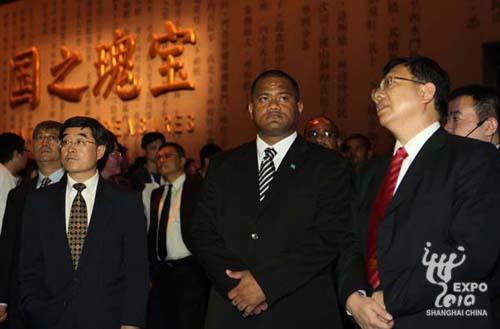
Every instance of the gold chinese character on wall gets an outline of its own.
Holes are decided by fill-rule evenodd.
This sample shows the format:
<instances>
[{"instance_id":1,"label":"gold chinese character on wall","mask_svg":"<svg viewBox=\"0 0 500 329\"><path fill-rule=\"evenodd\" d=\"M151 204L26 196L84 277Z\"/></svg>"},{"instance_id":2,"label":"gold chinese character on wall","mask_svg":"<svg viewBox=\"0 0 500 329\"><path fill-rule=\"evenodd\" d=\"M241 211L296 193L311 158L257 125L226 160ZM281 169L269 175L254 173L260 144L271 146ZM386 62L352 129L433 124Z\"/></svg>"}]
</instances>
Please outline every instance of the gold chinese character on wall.
<instances>
[{"instance_id":1,"label":"gold chinese character on wall","mask_svg":"<svg viewBox=\"0 0 500 329\"><path fill-rule=\"evenodd\" d=\"M50 71L54 79L47 87L49 93L68 101L77 102L81 101L84 92L88 89L87 85L76 86L66 85L63 82L66 77L75 67L81 63L81 56L79 52L72 52L68 47L62 46L61 49L61 54L63 58L63 61L51 67Z\"/></svg>"},{"instance_id":2,"label":"gold chinese character on wall","mask_svg":"<svg viewBox=\"0 0 500 329\"><path fill-rule=\"evenodd\" d=\"M32 110L38 106L40 99L40 59L39 52L37 47L32 47L26 50L18 52L10 61L10 73L9 96L10 103L12 107L25 103L30 103Z\"/></svg>"},{"instance_id":3,"label":"gold chinese character on wall","mask_svg":"<svg viewBox=\"0 0 500 329\"><path fill-rule=\"evenodd\" d=\"M103 95L104 99L108 97L113 87L115 87L116 94L123 100L129 100L135 98L140 94L141 88L139 81L135 78L133 73L134 61L134 55L136 44L136 36L127 34L121 29L117 29L113 32L114 38L113 44L109 45L99 45L96 49L98 54L98 58L95 66L98 71L98 80L93 89L93 93L96 97L100 94L100 90L105 82L109 81Z\"/></svg>"},{"instance_id":4,"label":"gold chinese character on wall","mask_svg":"<svg viewBox=\"0 0 500 329\"><path fill-rule=\"evenodd\" d=\"M184 62L175 58L182 55L184 51L184 44L196 44L196 36L192 29L178 30L172 21L166 21L166 33L152 35L152 41L149 52L151 58L155 58L158 54L165 64L159 68L160 74L167 79L163 84L152 86L150 88L152 95L156 97L166 92L185 89L195 89L194 84L188 80L188 75L184 67ZM175 79L178 75L180 79ZM173 45L164 45L169 43Z\"/></svg>"}]
</instances>

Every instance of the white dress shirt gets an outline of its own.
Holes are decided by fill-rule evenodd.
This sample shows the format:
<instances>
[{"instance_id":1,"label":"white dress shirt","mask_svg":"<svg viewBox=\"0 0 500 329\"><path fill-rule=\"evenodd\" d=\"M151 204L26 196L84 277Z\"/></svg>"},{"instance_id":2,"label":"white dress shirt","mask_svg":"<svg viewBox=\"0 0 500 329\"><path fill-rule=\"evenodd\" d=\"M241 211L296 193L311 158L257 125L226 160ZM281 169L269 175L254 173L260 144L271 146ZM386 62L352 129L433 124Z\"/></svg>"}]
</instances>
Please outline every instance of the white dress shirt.
<instances>
[{"instance_id":1,"label":"white dress shirt","mask_svg":"<svg viewBox=\"0 0 500 329\"><path fill-rule=\"evenodd\" d=\"M4 214L6 207L7 198L9 193L11 189L15 188L17 184L19 179L12 174L1 162L0 165L0 233L2 227Z\"/></svg>"},{"instance_id":2,"label":"white dress shirt","mask_svg":"<svg viewBox=\"0 0 500 329\"><path fill-rule=\"evenodd\" d=\"M45 176L39 171L38 172L38 177L36 185L37 190L39 188L44 178L45 179L47 177L51 180L50 181L49 185L60 181L60 179L64 176L65 172L63 168L60 168L60 169L54 172L48 176Z\"/></svg>"},{"instance_id":3,"label":"white dress shirt","mask_svg":"<svg viewBox=\"0 0 500 329\"><path fill-rule=\"evenodd\" d=\"M181 225L181 214L180 214L183 185L186 179L186 175L182 173L175 181L171 182L172 188L168 221L166 234L167 260L178 260L190 256L191 254L187 248L182 238ZM168 191L168 185L166 185L157 210L158 225L157 229L158 235L160 232L158 231L161 213Z\"/></svg>"},{"instance_id":4,"label":"white dress shirt","mask_svg":"<svg viewBox=\"0 0 500 329\"><path fill-rule=\"evenodd\" d=\"M95 200L96 192L97 187L99 179L99 173L96 171L95 175L82 183L87 187L81 192L86 204L87 210L87 222L89 226ZM66 223L66 232L68 229L71 207L75 198L77 194L77 190L73 188L74 184L78 183L68 174L67 178L66 197L65 207Z\"/></svg>"},{"instance_id":5,"label":"white dress shirt","mask_svg":"<svg viewBox=\"0 0 500 329\"><path fill-rule=\"evenodd\" d=\"M261 139L259 135L257 135L257 154L258 168L260 171L260 166L265 155L265 149L269 147L274 149L278 153L274 156L273 160L276 171L278 170L279 166L286 155L289 149L297 137L297 132L295 132L284 139L273 145L269 145Z\"/></svg>"},{"instance_id":6,"label":"white dress shirt","mask_svg":"<svg viewBox=\"0 0 500 329\"><path fill-rule=\"evenodd\" d=\"M440 128L440 124L436 121L421 131L407 142L405 146L398 140L394 146L393 156L399 148L399 147L404 146L405 149L408 155L403 162L401 168L396 185L394 192L395 193L411 164L416 157L423 146L432 135Z\"/></svg>"}]
</instances>

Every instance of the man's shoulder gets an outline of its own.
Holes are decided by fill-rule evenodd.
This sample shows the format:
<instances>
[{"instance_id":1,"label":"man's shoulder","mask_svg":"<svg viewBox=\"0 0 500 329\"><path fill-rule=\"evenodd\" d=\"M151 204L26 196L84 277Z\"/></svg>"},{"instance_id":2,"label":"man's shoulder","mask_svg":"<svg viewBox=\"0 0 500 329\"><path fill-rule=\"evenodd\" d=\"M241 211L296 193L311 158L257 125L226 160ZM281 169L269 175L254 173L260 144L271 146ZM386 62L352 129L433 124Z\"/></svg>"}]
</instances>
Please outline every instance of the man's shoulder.
<instances>
[{"instance_id":1,"label":"man's shoulder","mask_svg":"<svg viewBox=\"0 0 500 329\"><path fill-rule=\"evenodd\" d=\"M210 165L213 166L214 164L219 165L226 164L230 166L235 162L242 160L240 159L249 153L247 152L256 152L256 144L255 140L249 142L242 144L234 148L218 153L214 157L210 159Z\"/></svg>"}]
</instances>

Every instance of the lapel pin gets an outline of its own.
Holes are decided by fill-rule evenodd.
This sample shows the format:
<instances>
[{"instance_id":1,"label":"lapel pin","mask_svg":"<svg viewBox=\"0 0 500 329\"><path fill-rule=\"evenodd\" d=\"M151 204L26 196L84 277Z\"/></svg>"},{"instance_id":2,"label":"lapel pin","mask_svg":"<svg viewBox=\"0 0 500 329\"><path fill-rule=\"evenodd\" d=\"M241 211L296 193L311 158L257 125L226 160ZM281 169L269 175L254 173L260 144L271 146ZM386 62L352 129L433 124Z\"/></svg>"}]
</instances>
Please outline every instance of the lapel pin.
<instances>
[{"instance_id":1,"label":"lapel pin","mask_svg":"<svg viewBox=\"0 0 500 329\"><path fill-rule=\"evenodd\" d=\"M290 167L291 169L295 170L296 169L296 165L295 164L291 164Z\"/></svg>"}]
</instances>

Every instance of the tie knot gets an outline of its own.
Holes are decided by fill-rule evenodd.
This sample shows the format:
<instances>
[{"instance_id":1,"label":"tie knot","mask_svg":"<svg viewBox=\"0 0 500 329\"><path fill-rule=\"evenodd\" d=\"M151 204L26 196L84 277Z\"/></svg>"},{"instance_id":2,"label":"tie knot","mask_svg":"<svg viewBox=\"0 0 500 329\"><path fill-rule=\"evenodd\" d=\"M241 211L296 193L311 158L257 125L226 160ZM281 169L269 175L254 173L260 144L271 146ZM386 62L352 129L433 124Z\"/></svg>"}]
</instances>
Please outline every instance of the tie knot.
<instances>
[{"instance_id":1,"label":"tie knot","mask_svg":"<svg viewBox=\"0 0 500 329\"><path fill-rule=\"evenodd\" d=\"M83 183L77 183L73 185L73 188L77 190L79 192L83 191L86 187Z\"/></svg>"},{"instance_id":2,"label":"tie knot","mask_svg":"<svg viewBox=\"0 0 500 329\"><path fill-rule=\"evenodd\" d=\"M399 147L396 152L394 156L394 157L403 159L404 160L408 155L408 154L404 147Z\"/></svg>"},{"instance_id":3,"label":"tie knot","mask_svg":"<svg viewBox=\"0 0 500 329\"><path fill-rule=\"evenodd\" d=\"M278 152L274 149L269 147L270 148L266 148L264 152L265 152L265 158L268 158L272 160L275 156L277 153Z\"/></svg>"},{"instance_id":4,"label":"tie knot","mask_svg":"<svg viewBox=\"0 0 500 329\"><path fill-rule=\"evenodd\" d=\"M50 184L51 180L49 177L44 177L41 182L40 187L44 187Z\"/></svg>"}]
</instances>

